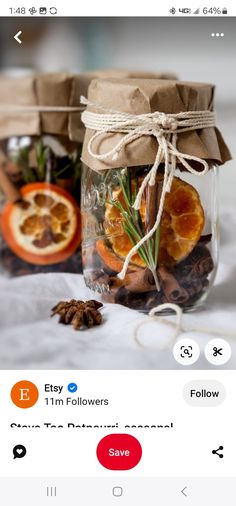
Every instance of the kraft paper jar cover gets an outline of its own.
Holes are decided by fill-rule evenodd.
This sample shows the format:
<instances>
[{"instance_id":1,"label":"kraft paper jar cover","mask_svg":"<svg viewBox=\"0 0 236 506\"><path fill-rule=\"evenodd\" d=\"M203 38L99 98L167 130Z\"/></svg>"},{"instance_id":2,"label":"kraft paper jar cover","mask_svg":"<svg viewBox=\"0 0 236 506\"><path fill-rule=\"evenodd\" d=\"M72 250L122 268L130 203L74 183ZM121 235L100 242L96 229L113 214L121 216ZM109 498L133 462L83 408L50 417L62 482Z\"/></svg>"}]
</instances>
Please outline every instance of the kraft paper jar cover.
<instances>
[{"instance_id":1,"label":"kraft paper jar cover","mask_svg":"<svg viewBox=\"0 0 236 506\"><path fill-rule=\"evenodd\" d=\"M43 134L47 134L67 136L71 141L82 142L84 135L84 127L81 121L81 111L77 110L73 112L52 112L30 111L26 109L33 106L42 107L46 106L57 107L73 107L81 109L80 102L80 95L86 95L91 78L85 74L76 74L58 73L56 74L38 74L17 78L0 75L0 108L4 106L4 110L0 111L0 139L2 139L14 136L32 135L39 136ZM14 110L14 106L18 107L22 105L22 110ZM9 105L9 111L6 109Z\"/></svg>"},{"instance_id":2,"label":"kraft paper jar cover","mask_svg":"<svg viewBox=\"0 0 236 506\"><path fill-rule=\"evenodd\" d=\"M214 107L214 84L184 82L173 80L147 79L96 79L91 82L88 92L89 101L100 106L107 110L129 113L135 115L151 113L158 111L168 114L189 111L202 111L206 110L213 111ZM96 131L88 129L86 131L82 155L82 161L87 165L95 170L100 170L118 167L144 165L154 163L157 150L157 140L152 136L143 136L126 145L119 153L118 158L114 159L108 158L101 160L96 159L88 153L87 145ZM177 149L181 152L221 165L231 158L229 150L217 126L178 134ZM101 154L108 152L121 140L124 134L108 132L100 135L94 142L93 149L96 153ZM90 106L88 110L98 113L103 113L103 111Z\"/></svg>"}]
</instances>

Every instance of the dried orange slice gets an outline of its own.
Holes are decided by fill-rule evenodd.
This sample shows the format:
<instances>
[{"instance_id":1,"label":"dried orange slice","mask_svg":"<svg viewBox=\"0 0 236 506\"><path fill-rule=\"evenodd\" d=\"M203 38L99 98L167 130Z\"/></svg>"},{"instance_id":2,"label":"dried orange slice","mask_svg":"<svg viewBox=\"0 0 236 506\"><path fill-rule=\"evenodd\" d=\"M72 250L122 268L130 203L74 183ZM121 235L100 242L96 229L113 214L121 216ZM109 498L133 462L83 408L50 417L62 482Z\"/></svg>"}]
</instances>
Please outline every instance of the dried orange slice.
<instances>
[{"instance_id":1,"label":"dried orange slice","mask_svg":"<svg viewBox=\"0 0 236 506\"><path fill-rule=\"evenodd\" d=\"M26 185L22 187L21 192L23 203L22 205L18 204L7 203L3 211L1 219L2 231L5 240L16 255L28 262L34 264L44 265L57 263L65 260L74 253L80 242L80 220L78 207L72 196L66 191L55 185L40 182Z\"/></svg>"},{"instance_id":2,"label":"dried orange slice","mask_svg":"<svg viewBox=\"0 0 236 506\"><path fill-rule=\"evenodd\" d=\"M171 191L166 195L163 213L160 228L160 239L159 262L165 264L173 264L182 260L191 252L201 235L204 226L205 218L199 195L194 187L180 179L175 177L173 181ZM124 259L132 247L131 241L122 228L122 217L118 208L110 204L107 204L105 214L105 230L112 247L111 254L116 254L120 259ZM112 198L122 203L124 208L126 207L122 191L122 189L114 189ZM132 259L132 263L141 267L146 267L139 254L135 254ZM140 211L142 221L145 223L145 198L143 200ZM98 252L106 264L108 261L108 254L109 250L107 247L105 256L103 251Z\"/></svg>"},{"instance_id":3,"label":"dried orange slice","mask_svg":"<svg viewBox=\"0 0 236 506\"><path fill-rule=\"evenodd\" d=\"M97 241L96 245L96 249L99 255L103 260L105 264L111 271L120 272L122 269L124 261L124 259L119 257L106 243L103 239L101 239ZM132 258L132 260L129 267L128 272L132 272L136 270L137 270L137 266L135 266Z\"/></svg>"},{"instance_id":4,"label":"dried orange slice","mask_svg":"<svg viewBox=\"0 0 236 506\"><path fill-rule=\"evenodd\" d=\"M205 218L199 195L194 187L175 176L170 193L166 193L163 216L161 222L160 247L159 259L160 263L174 263L183 260L192 250L200 238L204 226Z\"/></svg>"},{"instance_id":5,"label":"dried orange slice","mask_svg":"<svg viewBox=\"0 0 236 506\"><path fill-rule=\"evenodd\" d=\"M123 264L123 260L119 258L109 246L101 239L97 241L96 246L97 251L100 257L103 259L106 266L113 271L117 272L121 271Z\"/></svg>"},{"instance_id":6,"label":"dried orange slice","mask_svg":"<svg viewBox=\"0 0 236 506\"><path fill-rule=\"evenodd\" d=\"M120 212L118 208L109 203L106 204L105 219L104 226L107 237L111 243L113 250L116 254L122 258L126 257L133 245L130 240L128 236L124 231L122 225L123 219ZM125 209L126 207L124 198L121 188L113 190L113 199L120 202ZM135 254L132 258L132 263L138 266L144 267L144 263L139 254ZM145 219L145 206L141 206L140 212L143 222Z\"/></svg>"}]
</instances>

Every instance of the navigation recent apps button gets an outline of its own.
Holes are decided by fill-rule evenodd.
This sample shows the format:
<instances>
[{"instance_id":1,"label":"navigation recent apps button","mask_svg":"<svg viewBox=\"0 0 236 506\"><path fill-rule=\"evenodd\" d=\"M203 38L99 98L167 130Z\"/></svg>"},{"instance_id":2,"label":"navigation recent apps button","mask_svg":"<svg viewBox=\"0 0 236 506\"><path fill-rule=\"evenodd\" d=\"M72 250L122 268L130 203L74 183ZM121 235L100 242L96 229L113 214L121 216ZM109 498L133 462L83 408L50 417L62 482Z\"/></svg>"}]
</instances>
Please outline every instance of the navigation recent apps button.
<instances>
[{"instance_id":1,"label":"navigation recent apps button","mask_svg":"<svg viewBox=\"0 0 236 506\"><path fill-rule=\"evenodd\" d=\"M134 437L130 435L126 434L110 434L112 435L105 436L99 443L97 447L97 457L101 465L106 468L110 470L128 470L134 468L139 462L142 456L142 448L138 440Z\"/></svg>"}]
</instances>

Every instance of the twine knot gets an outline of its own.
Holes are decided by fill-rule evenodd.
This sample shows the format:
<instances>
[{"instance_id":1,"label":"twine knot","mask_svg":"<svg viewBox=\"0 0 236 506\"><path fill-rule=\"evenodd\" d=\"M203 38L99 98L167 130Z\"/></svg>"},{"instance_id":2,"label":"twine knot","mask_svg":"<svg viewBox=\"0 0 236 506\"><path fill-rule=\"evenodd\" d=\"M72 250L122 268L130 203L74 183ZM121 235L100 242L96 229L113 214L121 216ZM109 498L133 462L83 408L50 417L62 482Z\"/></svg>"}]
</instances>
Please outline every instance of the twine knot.
<instances>
[{"instance_id":1,"label":"twine knot","mask_svg":"<svg viewBox=\"0 0 236 506\"><path fill-rule=\"evenodd\" d=\"M175 131L178 127L178 123L172 118L166 115L165 114L162 120L162 124L163 128L168 129L172 130L170 131Z\"/></svg>"}]
</instances>

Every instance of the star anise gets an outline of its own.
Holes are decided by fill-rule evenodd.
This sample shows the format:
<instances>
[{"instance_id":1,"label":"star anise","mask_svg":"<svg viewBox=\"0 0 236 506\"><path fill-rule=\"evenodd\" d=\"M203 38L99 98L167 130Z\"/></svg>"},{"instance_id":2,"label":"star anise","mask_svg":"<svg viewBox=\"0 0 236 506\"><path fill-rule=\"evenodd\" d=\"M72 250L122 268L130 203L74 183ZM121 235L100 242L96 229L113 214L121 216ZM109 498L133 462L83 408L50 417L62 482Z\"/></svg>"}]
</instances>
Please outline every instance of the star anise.
<instances>
[{"instance_id":1,"label":"star anise","mask_svg":"<svg viewBox=\"0 0 236 506\"><path fill-rule=\"evenodd\" d=\"M67 302L65 301L60 301L57 305L52 308L52 317L56 314L60 315L59 323L68 324L72 324L75 330L79 330L85 327L89 328L96 325L100 325L102 322L102 316L99 310L103 305L103 304L95 300L90 300L85 302L78 300L73 299Z\"/></svg>"}]
</instances>

